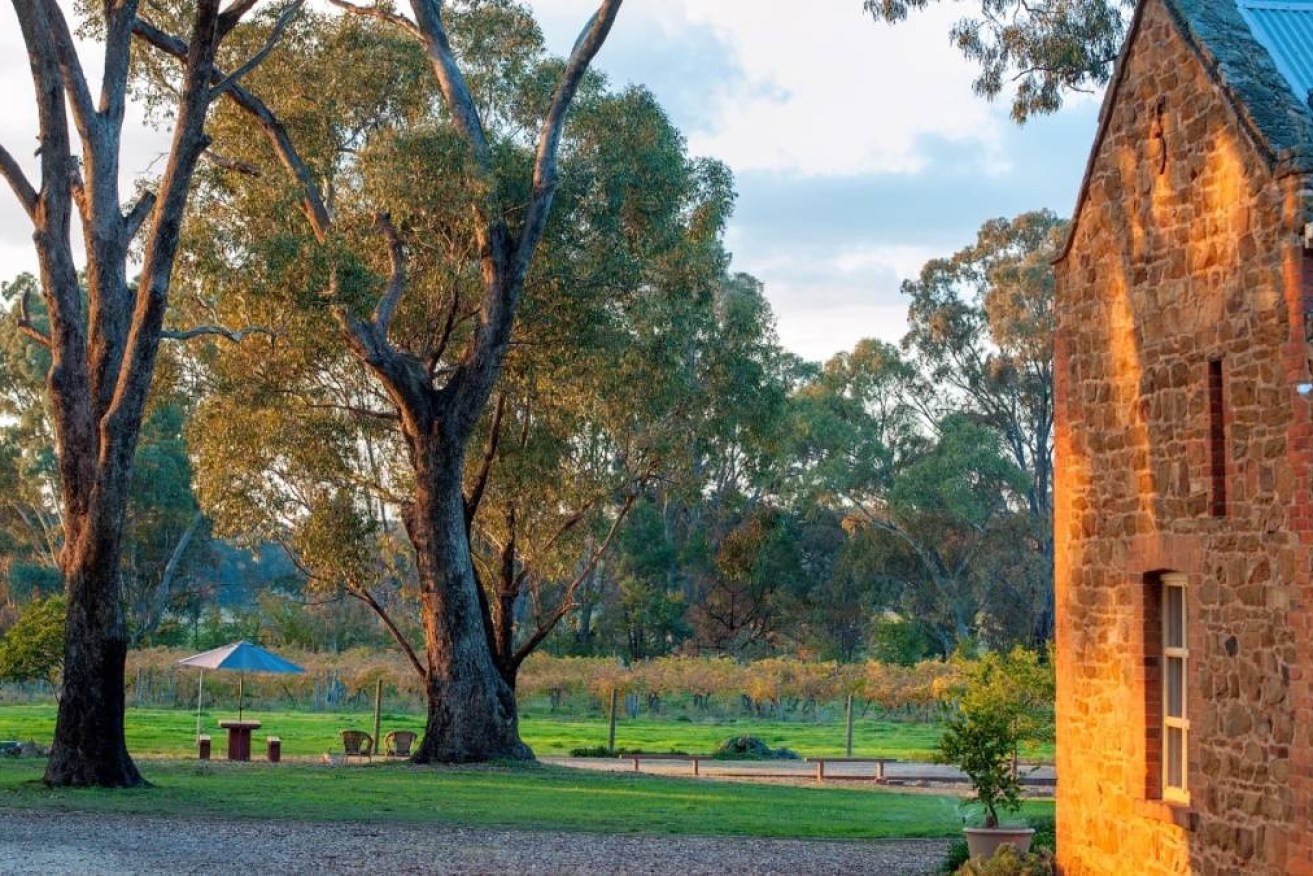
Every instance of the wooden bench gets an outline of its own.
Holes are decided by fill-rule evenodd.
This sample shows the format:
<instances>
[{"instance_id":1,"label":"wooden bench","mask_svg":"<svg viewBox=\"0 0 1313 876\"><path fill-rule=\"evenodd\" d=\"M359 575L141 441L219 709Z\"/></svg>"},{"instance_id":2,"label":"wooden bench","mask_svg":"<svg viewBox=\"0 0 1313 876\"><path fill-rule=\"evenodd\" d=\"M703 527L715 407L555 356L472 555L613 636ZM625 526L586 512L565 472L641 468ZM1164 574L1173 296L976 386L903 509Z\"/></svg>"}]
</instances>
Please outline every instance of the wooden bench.
<instances>
[{"instance_id":1,"label":"wooden bench","mask_svg":"<svg viewBox=\"0 0 1313 876\"><path fill-rule=\"evenodd\" d=\"M874 781L880 785L886 782L885 769L885 763L897 763L896 758L846 757L807 757L807 762L816 764L816 780L822 783L825 779L825 767L827 763L851 763L874 764L875 768Z\"/></svg>"},{"instance_id":2,"label":"wooden bench","mask_svg":"<svg viewBox=\"0 0 1313 876\"><path fill-rule=\"evenodd\" d=\"M640 772L640 761L645 760L676 761L691 761L693 766L693 776L700 776L700 761L709 758L705 755L669 754L622 754L617 757L623 760L631 760L633 764L633 771Z\"/></svg>"}]
</instances>

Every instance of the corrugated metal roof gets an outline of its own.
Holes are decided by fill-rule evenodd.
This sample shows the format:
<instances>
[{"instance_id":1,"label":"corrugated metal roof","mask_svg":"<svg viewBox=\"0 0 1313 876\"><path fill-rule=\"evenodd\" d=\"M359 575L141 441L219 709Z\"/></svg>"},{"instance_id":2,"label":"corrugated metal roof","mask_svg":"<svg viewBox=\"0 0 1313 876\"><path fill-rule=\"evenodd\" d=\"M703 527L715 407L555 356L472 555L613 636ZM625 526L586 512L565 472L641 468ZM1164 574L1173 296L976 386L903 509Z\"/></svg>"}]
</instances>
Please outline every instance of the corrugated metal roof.
<instances>
[{"instance_id":1,"label":"corrugated metal roof","mask_svg":"<svg viewBox=\"0 0 1313 876\"><path fill-rule=\"evenodd\" d=\"M1237 0L1238 9L1257 40L1267 49L1280 73L1286 79L1301 102L1307 101L1313 86L1313 0Z\"/></svg>"}]
</instances>

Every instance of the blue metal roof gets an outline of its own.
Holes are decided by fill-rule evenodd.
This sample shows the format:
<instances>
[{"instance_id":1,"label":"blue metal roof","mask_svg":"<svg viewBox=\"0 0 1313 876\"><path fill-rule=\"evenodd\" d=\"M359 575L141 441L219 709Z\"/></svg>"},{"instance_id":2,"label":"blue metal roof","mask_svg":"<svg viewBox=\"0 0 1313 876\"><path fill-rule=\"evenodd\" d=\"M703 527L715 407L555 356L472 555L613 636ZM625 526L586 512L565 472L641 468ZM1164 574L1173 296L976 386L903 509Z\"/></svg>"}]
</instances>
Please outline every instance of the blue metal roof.
<instances>
[{"instance_id":1,"label":"blue metal roof","mask_svg":"<svg viewBox=\"0 0 1313 876\"><path fill-rule=\"evenodd\" d=\"M1307 101L1313 88L1313 0L1237 0L1238 9L1256 39L1270 54L1277 68L1301 102Z\"/></svg>"}]
</instances>

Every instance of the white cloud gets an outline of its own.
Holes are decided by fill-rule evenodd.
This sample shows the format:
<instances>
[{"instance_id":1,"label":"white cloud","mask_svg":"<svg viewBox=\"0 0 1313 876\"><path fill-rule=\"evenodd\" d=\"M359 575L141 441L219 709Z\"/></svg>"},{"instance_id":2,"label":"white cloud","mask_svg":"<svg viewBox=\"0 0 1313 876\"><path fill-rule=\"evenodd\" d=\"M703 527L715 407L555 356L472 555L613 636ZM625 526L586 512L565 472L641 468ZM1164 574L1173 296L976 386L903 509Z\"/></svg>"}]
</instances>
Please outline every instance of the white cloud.
<instances>
[{"instance_id":1,"label":"white cloud","mask_svg":"<svg viewBox=\"0 0 1313 876\"><path fill-rule=\"evenodd\" d=\"M841 350L850 349L861 339L872 337L895 343L906 333L907 304L899 292L902 281L916 275L925 261L938 254L929 248L870 240L862 242L844 240L829 248L802 245L772 254L749 246L741 252L752 273L764 281L777 321L781 343L792 352L811 360L822 361Z\"/></svg>"},{"instance_id":2,"label":"white cloud","mask_svg":"<svg viewBox=\"0 0 1313 876\"><path fill-rule=\"evenodd\" d=\"M707 81L707 100L715 103L717 124L690 136L690 150L722 159L737 171L770 170L813 176L882 172L916 173L927 166L917 142L929 136L977 144L990 158L990 170L1006 169L999 150L1001 119L969 89L973 74L947 40L956 9L935 6L892 28L863 15L860 0L815 0L807 5L756 0L630 0L621 11L612 36L619 43L640 32L646 40L678 40L681 32L695 26L711 27L733 52L744 76L728 92ZM583 0L537 0L532 4L548 24L547 35L558 52L568 46L569 21L583 22L592 4ZM606 69L615 63L614 56L603 55L598 61Z\"/></svg>"}]
</instances>

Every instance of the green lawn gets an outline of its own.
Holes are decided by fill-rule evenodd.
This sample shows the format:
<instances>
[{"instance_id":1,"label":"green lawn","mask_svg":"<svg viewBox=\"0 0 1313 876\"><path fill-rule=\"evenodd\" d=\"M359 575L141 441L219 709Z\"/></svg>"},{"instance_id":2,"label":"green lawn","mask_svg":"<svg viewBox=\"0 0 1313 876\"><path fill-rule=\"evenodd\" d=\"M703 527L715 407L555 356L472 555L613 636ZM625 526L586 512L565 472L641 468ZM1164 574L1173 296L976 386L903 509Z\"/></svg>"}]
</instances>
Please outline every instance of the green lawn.
<instances>
[{"instance_id":1,"label":"green lawn","mask_svg":"<svg viewBox=\"0 0 1313 876\"><path fill-rule=\"evenodd\" d=\"M0 760L0 808L234 817L273 820L403 822L612 833L684 834L856 839L956 836L962 824L962 806L953 798L876 790L869 787L812 787L683 780L646 775L595 772L531 764L506 767L429 768L400 763L328 767L310 764L237 764L172 760L143 760L141 767L155 787L127 791L49 790L39 783L42 765L36 761ZM1027 816L1052 816L1051 802L1027 803Z\"/></svg>"},{"instance_id":2,"label":"green lawn","mask_svg":"<svg viewBox=\"0 0 1313 876\"><path fill-rule=\"evenodd\" d=\"M725 738L745 733L760 737L775 747L787 747L804 756L843 754L843 723L782 722L752 719L686 720L646 717L617 722L617 747L656 752L678 750L693 753L709 753ZM256 734L254 749L262 752L264 735L280 736L285 756L311 756L340 749L339 730L353 728L372 732L372 714L357 712L340 713L254 710L246 716L263 722ZM138 755L185 757L194 753L195 713L176 710L130 708L127 713L128 748ZM607 727L604 717L554 716L542 711L526 710L521 720L522 736L539 756L567 755L572 749L606 744ZM941 728L937 724L882 721L871 718L855 722L854 755L879 756L911 760L928 760ZM53 736L54 704L0 705L0 739L49 741ZM423 730L421 715L383 713L382 732L397 729ZM202 713L202 729L213 737L217 754L222 748L222 732L216 722L232 715L226 710L213 710ZM1032 753L1041 758L1052 758L1051 745Z\"/></svg>"}]
</instances>

